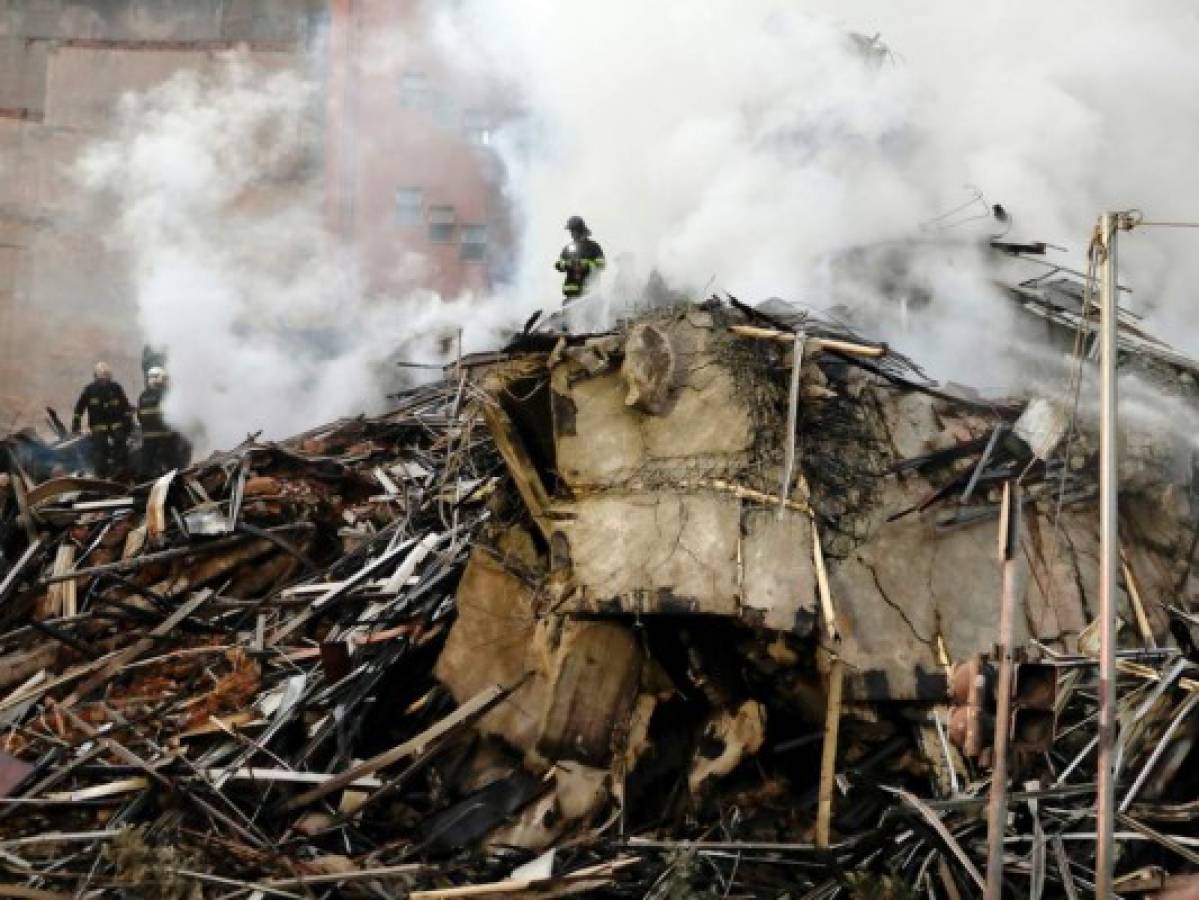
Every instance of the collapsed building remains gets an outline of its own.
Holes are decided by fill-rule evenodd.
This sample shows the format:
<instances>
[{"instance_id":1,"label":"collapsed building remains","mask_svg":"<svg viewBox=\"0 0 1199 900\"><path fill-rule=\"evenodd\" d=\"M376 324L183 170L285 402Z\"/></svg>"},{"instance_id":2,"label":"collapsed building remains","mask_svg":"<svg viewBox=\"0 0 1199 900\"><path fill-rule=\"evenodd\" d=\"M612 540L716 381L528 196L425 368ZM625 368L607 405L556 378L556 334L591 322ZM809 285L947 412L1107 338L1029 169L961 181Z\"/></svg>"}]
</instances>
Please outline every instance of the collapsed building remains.
<instances>
[{"instance_id":1,"label":"collapsed building remains","mask_svg":"<svg viewBox=\"0 0 1199 900\"><path fill-rule=\"evenodd\" d=\"M1096 551L1094 434L1061 398L993 401L931 384L911 360L836 323L718 300L653 312L600 335L526 331L501 351L462 358L441 382L399 395L392 414L344 421L279 444L253 441L136 489L71 475L54 447L27 433L9 438L0 535L0 720L6 729L0 777L0 869L19 896L70 896L124 889L154 896L498 896L779 897L976 896L981 890L995 711L1011 709L1011 787L1001 861L1011 896L1078 897L1093 887ZM1196 888L1196 698L1193 565L1199 518L1188 442L1128 430L1122 498L1120 892ZM994 696L1003 578L996 551L999 533L1016 536L1013 641L1019 649L1011 698ZM1186 393L1189 363L1156 344L1130 349L1129 360ZM1026 284L1021 303L1050 303Z\"/></svg>"}]
</instances>

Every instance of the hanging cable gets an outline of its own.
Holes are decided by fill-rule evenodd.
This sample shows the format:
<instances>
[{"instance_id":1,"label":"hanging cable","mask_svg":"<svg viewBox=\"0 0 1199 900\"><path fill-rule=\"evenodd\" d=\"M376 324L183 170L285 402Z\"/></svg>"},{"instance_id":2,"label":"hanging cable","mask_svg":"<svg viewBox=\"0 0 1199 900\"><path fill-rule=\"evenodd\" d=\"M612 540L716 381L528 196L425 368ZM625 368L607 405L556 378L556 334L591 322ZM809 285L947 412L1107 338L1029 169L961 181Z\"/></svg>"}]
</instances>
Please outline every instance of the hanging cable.
<instances>
[{"instance_id":1,"label":"hanging cable","mask_svg":"<svg viewBox=\"0 0 1199 900\"><path fill-rule=\"evenodd\" d=\"M1072 451L1077 432L1077 422L1085 357L1084 348L1091 310L1094 304L1094 293L1098 267L1102 262L1110 235L1102 235L1098 223L1093 230L1087 253L1088 262L1081 313L1076 328L1070 377L1064 392L1069 399L1070 415L1062 467L1055 505L1052 534L1048 558L1050 566L1057 561L1060 532L1060 520L1063 507Z\"/></svg>"}]
</instances>

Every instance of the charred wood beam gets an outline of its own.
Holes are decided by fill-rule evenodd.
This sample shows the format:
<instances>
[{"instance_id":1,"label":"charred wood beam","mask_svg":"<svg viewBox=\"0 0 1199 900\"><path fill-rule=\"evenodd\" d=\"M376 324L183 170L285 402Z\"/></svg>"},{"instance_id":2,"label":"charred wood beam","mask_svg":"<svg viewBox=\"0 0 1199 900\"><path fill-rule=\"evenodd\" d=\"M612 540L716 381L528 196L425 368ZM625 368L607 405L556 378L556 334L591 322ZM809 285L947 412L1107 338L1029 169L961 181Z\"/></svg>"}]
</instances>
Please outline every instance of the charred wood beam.
<instances>
[{"instance_id":1,"label":"charred wood beam","mask_svg":"<svg viewBox=\"0 0 1199 900\"><path fill-rule=\"evenodd\" d=\"M914 469L944 465L984 449L988 442L988 438L978 438L920 456L898 461L886 470L887 473L900 473Z\"/></svg>"},{"instance_id":2,"label":"charred wood beam","mask_svg":"<svg viewBox=\"0 0 1199 900\"><path fill-rule=\"evenodd\" d=\"M40 588L60 581L86 578L105 573L135 571L157 563L170 561L190 556L208 554L238 546L252 539L249 535L234 535L202 543L197 543L95 566L78 569L66 574L44 576L37 583ZM277 535L310 529L312 524L302 522L273 527L267 530Z\"/></svg>"}]
</instances>

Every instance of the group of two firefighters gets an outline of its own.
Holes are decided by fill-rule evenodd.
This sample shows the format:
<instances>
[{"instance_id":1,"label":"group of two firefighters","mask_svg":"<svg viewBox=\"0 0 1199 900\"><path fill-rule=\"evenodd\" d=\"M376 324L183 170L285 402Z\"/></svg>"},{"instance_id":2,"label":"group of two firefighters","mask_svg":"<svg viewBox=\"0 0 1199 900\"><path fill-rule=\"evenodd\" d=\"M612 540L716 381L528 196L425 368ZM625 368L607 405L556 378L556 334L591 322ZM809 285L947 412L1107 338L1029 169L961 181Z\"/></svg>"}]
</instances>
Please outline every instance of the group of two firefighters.
<instances>
[{"instance_id":1,"label":"group of two firefighters","mask_svg":"<svg viewBox=\"0 0 1199 900\"><path fill-rule=\"evenodd\" d=\"M186 444L182 437L168 426L161 406L168 386L167 375L161 366L149 366L146 370L146 387L139 397L136 408L131 406L121 385L113 379L111 368L105 362L98 362L93 369L93 379L82 391L75 405L72 422L72 434L79 435L85 414L90 434L90 455L97 476L103 478L124 478L130 474L129 443L135 419L141 430L141 451L137 475L152 478L185 462Z\"/></svg>"}]
</instances>

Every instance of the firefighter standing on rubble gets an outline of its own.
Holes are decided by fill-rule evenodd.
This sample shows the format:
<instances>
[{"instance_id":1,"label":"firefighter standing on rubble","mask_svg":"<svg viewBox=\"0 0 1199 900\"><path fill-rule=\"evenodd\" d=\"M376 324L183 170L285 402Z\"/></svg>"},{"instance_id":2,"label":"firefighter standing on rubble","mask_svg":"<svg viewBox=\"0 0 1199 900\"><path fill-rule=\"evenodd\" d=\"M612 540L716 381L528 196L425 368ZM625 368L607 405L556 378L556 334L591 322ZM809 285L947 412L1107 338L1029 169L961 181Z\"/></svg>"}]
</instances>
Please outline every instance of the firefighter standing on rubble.
<instances>
[{"instance_id":1,"label":"firefighter standing on rubble","mask_svg":"<svg viewBox=\"0 0 1199 900\"><path fill-rule=\"evenodd\" d=\"M175 433L167 425L162 409L167 384L166 373L160 366L152 366L146 371L147 387L139 397L137 408L137 419L142 431L141 467L144 478L155 478L173 467L177 456Z\"/></svg>"},{"instance_id":2,"label":"firefighter standing on rubble","mask_svg":"<svg viewBox=\"0 0 1199 900\"><path fill-rule=\"evenodd\" d=\"M119 477L128 471L128 438L132 423L132 409L122 387L113 380L110 367L105 362L99 362L94 366L93 379L82 391L75 406L72 422L72 433L78 435L81 430L82 417L86 411L91 438L91 450L97 475L103 478Z\"/></svg>"},{"instance_id":3,"label":"firefighter standing on rubble","mask_svg":"<svg viewBox=\"0 0 1199 900\"><path fill-rule=\"evenodd\" d=\"M563 303L566 305L577 299L584 291L588 282L596 272L604 267L606 263L601 246L591 238L591 233L584 220L578 216L571 216L565 224L573 239L563 248L554 268L565 274L563 289Z\"/></svg>"}]
</instances>

